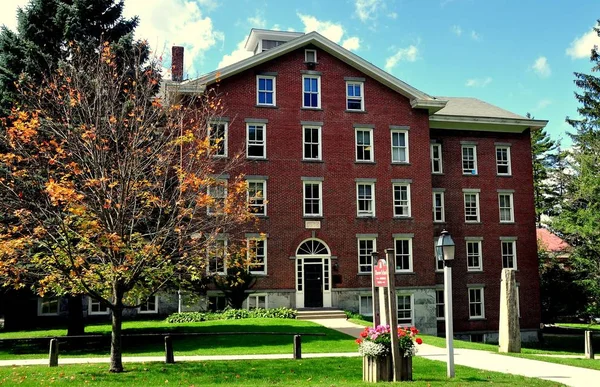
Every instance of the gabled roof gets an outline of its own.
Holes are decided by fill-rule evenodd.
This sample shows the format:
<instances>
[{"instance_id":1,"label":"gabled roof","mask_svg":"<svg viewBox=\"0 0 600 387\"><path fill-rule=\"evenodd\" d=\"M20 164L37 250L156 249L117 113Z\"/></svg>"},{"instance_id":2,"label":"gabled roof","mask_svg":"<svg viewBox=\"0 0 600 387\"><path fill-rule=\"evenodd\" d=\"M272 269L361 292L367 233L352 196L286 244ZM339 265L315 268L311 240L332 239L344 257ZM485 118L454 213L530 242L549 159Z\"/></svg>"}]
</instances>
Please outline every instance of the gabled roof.
<instances>
[{"instance_id":1,"label":"gabled roof","mask_svg":"<svg viewBox=\"0 0 600 387\"><path fill-rule=\"evenodd\" d=\"M325 51L392 89L410 99L412 108L427 109L432 113L444 107L447 102L433 97L409 85L328 39L316 32L310 32L271 49L202 76L196 79L182 82L177 90L181 93L195 93L203 91L206 86L239 73L288 53L306 45L311 44Z\"/></svg>"},{"instance_id":2,"label":"gabled roof","mask_svg":"<svg viewBox=\"0 0 600 387\"><path fill-rule=\"evenodd\" d=\"M538 243L545 249L550 252L557 253L562 253L570 251L573 248L561 238L545 228L537 228L536 232Z\"/></svg>"}]
</instances>

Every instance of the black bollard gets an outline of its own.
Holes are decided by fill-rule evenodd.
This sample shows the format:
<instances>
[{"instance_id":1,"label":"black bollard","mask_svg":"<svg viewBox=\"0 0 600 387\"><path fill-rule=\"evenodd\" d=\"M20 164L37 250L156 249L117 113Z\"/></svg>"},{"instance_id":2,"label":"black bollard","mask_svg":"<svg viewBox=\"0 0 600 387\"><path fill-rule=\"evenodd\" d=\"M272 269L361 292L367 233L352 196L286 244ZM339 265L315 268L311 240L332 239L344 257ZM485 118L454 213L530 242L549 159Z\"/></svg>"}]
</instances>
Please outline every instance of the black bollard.
<instances>
[{"instance_id":1,"label":"black bollard","mask_svg":"<svg viewBox=\"0 0 600 387\"><path fill-rule=\"evenodd\" d=\"M172 364L176 362L174 360L173 345L171 336L165 336L165 363L170 364Z\"/></svg>"},{"instance_id":2,"label":"black bollard","mask_svg":"<svg viewBox=\"0 0 600 387\"><path fill-rule=\"evenodd\" d=\"M58 340L55 338L50 340L49 359L49 367L57 367L58 365L59 345Z\"/></svg>"},{"instance_id":3,"label":"black bollard","mask_svg":"<svg viewBox=\"0 0 600 387\"><path fill-rule=\"evenodd\" d=\"M300 359L302 358L301 343L301 335L296 335L294 336L293 349L293 358L296 359Z\"/></svg>"}]
</instances>

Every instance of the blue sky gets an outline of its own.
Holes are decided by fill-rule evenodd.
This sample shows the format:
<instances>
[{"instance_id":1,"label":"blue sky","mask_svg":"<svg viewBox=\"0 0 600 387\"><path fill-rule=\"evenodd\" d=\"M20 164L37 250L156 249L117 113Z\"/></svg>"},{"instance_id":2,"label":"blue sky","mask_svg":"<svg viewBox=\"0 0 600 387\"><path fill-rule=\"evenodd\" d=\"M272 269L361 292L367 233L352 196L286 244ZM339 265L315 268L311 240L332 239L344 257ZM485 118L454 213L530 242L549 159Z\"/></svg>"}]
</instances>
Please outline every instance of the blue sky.
<instances>
[{"instance_id":1,"label":"blue sky","mask_svg":"<svg viewBox=\"0 0 600 387\"><path fill-rule=\"evenodd\" d=\"M519 114L532 113L536 118L550 120L547 129L554 139L562 138L564 147L571 145L566 132L571 129L565 122L565 116L576 117L577 103L574 98L573 71L590 73L589 52L593 43L600 44L600 38L590 32L600 17L600 0L578 0L574 2L557 0L306 0L125 0L127 15L139 15L141 19L136 36L149 40L159 53L164 52L167 62L171 44L185 45L186 49L186 73L192 77L211 71L222 65L243 59L248 54L241 47L251 27L309 32L315 30L426 93L438 96L468 96L478 98ZM2 0L0 7L0 23L14 29L16 7L25 5L28 0Z\"/></svg>"}]
</instances>

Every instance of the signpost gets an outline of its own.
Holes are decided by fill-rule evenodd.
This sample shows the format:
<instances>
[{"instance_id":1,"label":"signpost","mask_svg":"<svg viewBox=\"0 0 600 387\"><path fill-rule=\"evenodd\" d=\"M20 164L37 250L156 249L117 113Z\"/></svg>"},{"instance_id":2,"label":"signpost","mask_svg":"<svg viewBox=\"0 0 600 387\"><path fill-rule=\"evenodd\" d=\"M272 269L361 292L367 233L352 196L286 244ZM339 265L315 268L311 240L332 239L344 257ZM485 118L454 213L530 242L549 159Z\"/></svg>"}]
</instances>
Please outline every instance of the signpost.
<instances>
[{"instance_id":1,"label":"signpost","mask_svg":"<svg viewBox=\"0 0 600 387\"><path fill-rule=\"evenodd\" d=\"M375 277L374 275L375 287L381 287L388 288L388 274L387 272L388 268L386 260L382 259L379 259L374 269Z\"/></svg>"}]
</instances>

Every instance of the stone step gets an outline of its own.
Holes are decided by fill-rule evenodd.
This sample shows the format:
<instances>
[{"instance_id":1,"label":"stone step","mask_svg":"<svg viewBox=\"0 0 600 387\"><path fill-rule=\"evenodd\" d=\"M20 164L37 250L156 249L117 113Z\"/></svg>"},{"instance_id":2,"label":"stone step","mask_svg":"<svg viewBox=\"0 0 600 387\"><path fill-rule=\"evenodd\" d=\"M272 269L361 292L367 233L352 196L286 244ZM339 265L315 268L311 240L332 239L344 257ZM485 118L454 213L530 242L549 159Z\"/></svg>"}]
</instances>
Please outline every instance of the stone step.
<instances>
[{"instance_id":1,"label":"stone step","mask_svg":"<svg viewBox=\"0 0 600 387\"><path fill-rule=\"evenodd\" d=\"M343 310L331 309L299 309L297 315L297 319L301 320L320 319L328 319L341 318L346 319L346 315Z\"/></svg>"}]
</instances>

